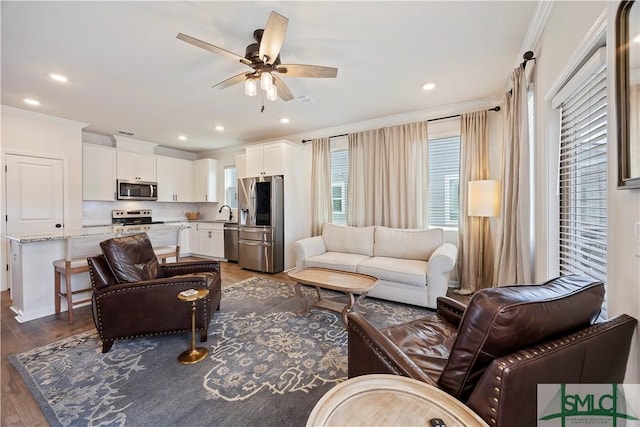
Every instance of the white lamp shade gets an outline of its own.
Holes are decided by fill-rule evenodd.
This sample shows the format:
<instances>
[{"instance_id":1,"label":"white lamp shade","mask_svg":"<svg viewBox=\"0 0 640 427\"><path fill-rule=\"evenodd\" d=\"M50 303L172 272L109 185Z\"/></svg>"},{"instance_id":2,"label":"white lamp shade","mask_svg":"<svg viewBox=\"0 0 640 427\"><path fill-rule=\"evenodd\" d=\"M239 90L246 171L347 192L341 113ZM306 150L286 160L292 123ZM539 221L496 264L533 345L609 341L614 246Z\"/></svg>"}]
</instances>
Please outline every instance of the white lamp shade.
<instances>
[{"instance_id":1,"label":"white lamp shade","mask_svg":"<svg viewBox=\"0 0 640 427\"><path fill-rule=\"evenodd\" d=\"M248 96L256 96L257 94L257 87L256 80L250 77L248 77L245 81L245 94Z\"/></svg>"},{"instance_id":2,"label":"white lamp shade","mask_svg":"<svg viewBox=\"0 0 640 427\"><path fill-rule=\"evenodd\" d=\"M468 216L489 217L493 217L498 216L500 204L500 186L498 181L494 180L477 180L468 182Z\"/></svg>"},{"instance_id":3,"label":"white lamp shade","mask_svg":"<svg viewBox=\"0 0 640 427\"><path fill-rule=\"evenodd\" d=\"M262 72L260 76L261 85L261 89L268 91L273 85L273 79L272 75L268 72Z\"/></svg>"},{"instance_id":4,"label":"white lamp shade","mask_svg":"<svg viewBox=\"0 0 640 427\"><path fill-rule=\"evenodd\" d=\"M266 98L270 101L276 101L278 96L277 95L277 87L274 85L273 85L267 89Z\"/></svg>"}]
</instances>

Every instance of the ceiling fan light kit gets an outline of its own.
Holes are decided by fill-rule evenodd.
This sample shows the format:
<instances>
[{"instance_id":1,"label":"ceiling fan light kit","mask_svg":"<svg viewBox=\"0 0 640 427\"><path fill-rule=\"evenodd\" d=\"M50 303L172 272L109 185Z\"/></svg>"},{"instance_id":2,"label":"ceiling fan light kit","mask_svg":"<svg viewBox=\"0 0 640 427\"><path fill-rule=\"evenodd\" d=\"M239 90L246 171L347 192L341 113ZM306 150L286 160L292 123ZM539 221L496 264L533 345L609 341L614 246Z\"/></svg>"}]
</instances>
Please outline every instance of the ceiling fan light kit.
<instances>
[{"instance_id":1,"label":"ceiling fan light kit","mask_svg":"<svg viewBox=\"0 0 640 427\"><path fill-rule=\"evenodd\" d=\"M268 91L273 85L273 78L271 74L267 72L263 72L260 76L261 85L261 89Z\"/></svg>"},{"instance_id":2,"label":"ceiling fan light kit","mask_svg":"<svg viewBox=\"0 0 640 427\"><path fill-rule=\"evenodd\" d=\"M277 91L277 87L274 85L273 85L269 87L266 92L266 96L267 100L272 101L276 101L278 98Z\"/></svg>"},{"instance_id":3,"label":"ceiling fan light kit","mask_svg":"<svg viewBox=\"0 0 640 427\"><path fill-rule=\"evenodd\" d=\"M260 79L260 88L266 91L266 98L271 101L276 101L279 97L285 101L289 101L294 98L287 86L275 73L290 77L333 78L337 76L337 68L313 65L295 64L281 65L280 60L280 51L282 47L288 24L288 19L275 12L271 12L264 30L258 29L253 32L253 36L256 42L247 46L244 57L222 48L181 33L177 34L178 39L203 49L229 57L253 69L253 73L242 73L227 79L212 86L222 89L244 82L245 95L250 96L257 96L257 79Z\"/></svg>"},{"instance_id":4,"label":"ceiling fan light kit","mask_svg":"<svg viewBox=\"0 0 640 427\"><path fill-rule=\"evenodd\" d=\"M256 96L257 94L257 84L255 79L251 77L247 77L245 81L245 94L248 96Z\"/></svg>"}]
</instances>

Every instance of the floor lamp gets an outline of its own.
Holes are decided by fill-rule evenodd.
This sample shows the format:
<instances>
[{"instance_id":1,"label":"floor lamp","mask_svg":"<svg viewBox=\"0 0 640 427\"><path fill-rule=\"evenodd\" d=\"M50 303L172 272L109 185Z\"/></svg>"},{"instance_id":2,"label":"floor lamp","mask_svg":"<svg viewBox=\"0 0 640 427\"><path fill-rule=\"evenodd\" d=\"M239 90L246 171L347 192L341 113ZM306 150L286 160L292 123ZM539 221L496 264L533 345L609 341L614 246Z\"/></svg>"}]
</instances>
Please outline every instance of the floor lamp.
<instances>
[{"instance_id":1,"label":"floor lamp","mask_svg":"<svg viewBox=\"0 0 640 427\"><path fill-rule=\"evenodd\" d=\"M479 221L480 253L478 267L478 282L484 284L484 271L485 257L484 255L485 241L490 236L485 236L484 218L495 217L499 215L500 201L500 186L498 181L494 180L476 180L468 182L468 202L467 215L471 217L480 217Z\"/></svg>"}]
</instances>

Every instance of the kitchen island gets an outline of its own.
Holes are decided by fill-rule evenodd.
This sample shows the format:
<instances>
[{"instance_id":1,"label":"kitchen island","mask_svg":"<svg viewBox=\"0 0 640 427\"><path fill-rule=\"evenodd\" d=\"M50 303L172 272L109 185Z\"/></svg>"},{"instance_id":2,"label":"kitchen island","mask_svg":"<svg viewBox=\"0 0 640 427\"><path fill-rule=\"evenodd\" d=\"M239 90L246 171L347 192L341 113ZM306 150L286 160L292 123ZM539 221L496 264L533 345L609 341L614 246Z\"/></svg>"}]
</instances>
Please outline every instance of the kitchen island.
<instances>
[{"instance_id":1,"label":"kitchen island","mask_svg":"<svg viewBox=\"0 0 640 427\"><path fill-rule=\"evenodd\" d=\"M113 237L139 233L147 231L153 243L155 234L159 235L190 228L182 224L153 224L136 226L97 226L77 228L48 234L34 234L10 235L2 236L10 241L10 289L12 302L11 309L16 315L16 320L20 323L50 315L55 313L54 273L53 262L66 257L69 239L74 239L84 245L87 249L87 255L100 254L99 242ZM90 279L88 273L72 275L72 286L74 290L88 288ZM63 312L67 308L63 306Z\"/></svg>"}]
</instances>

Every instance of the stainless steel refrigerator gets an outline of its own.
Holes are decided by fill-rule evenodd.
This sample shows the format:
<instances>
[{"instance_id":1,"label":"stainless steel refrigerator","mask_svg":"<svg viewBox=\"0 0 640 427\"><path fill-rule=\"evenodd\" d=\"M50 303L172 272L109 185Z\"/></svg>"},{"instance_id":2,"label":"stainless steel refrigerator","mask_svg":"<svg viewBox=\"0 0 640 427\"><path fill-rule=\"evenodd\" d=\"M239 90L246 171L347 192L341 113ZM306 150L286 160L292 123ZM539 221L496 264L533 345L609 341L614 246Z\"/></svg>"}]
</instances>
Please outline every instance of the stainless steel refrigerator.
<instances>
[{"instance_id":1,"label":"stainless steel refrigerator","mask_svg":"<svg viewBox=\"0 0 640 427\"><path fill-rule=\"evenodd\" d=\"M262 176L255 178L238 179L239 222L238 265L243 268L262 272L275 273L283 271L284 267L284 199L283 176Z\"/></svg>"}]
</instances>

